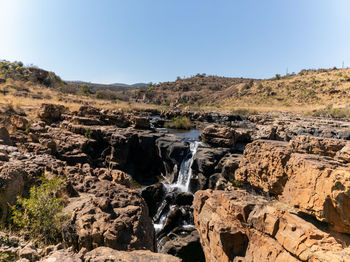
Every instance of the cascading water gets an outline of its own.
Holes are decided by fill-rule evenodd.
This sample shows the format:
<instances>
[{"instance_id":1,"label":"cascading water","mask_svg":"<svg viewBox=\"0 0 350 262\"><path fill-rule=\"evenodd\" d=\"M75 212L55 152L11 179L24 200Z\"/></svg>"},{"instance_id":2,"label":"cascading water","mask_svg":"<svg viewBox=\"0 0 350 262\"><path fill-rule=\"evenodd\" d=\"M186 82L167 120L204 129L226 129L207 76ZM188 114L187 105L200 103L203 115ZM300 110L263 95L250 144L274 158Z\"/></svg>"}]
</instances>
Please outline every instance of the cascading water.
<instances>
[{"instance_id":1,"label":"cascading water","mask_svg":"<svg viewBox=\"0 0 350 262\"><path fill-rule=\"evenodd\" d=\"M190 144L190 151L184 159L181 164L177 180L175 183L169 184L165 183L163 184L166 191L165 194L166 196L173 193L178 194L184 192L189 193L189 187L192 175L192 169L191 167L193 163L195 154L197 153L198 146L202 144L200 141L188 141ZM166 221L167 216L169 212L174 207L173 205L169 206L167 196L159 207L156 214L153 219L155 221L154 226L157 233L161 231ZM187 222L183 222L183 226L191 226Z\"/></svg>"},{"instance_id":2,"label":"cascading water","mask_svg":"<svg viewBox=\"0 0 350 262\"><path fill-rule=\"evenodd\" d=\"M190 151L181 164L178 176L177 182L169 186L173 188L178 188L180 191L185 192L189 192L189 186L192 175L192 171L191 167L193 163L194 156L200 143L201 142L195 141L190 143Z\"/></svg>"}]
</instances>

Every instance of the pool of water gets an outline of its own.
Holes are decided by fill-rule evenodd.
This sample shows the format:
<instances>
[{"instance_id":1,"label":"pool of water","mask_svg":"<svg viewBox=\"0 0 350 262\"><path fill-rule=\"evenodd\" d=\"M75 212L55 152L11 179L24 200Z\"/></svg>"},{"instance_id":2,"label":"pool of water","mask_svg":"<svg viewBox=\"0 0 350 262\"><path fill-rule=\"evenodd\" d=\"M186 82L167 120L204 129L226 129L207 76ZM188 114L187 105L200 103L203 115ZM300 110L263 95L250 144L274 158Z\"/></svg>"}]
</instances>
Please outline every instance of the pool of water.
<instances>
[{"instance_id":1,"label":"pool of water","mask_svg":"<svg viewBox=\"0 0 350 262\"><path fill-rule=\"evenodd\" d=\"M199 137L203 130L199 130L195 129L187 130L171 129L167 129L168 132L182 138L195 141L199 139Z\"/></svg>"}]
</instances>

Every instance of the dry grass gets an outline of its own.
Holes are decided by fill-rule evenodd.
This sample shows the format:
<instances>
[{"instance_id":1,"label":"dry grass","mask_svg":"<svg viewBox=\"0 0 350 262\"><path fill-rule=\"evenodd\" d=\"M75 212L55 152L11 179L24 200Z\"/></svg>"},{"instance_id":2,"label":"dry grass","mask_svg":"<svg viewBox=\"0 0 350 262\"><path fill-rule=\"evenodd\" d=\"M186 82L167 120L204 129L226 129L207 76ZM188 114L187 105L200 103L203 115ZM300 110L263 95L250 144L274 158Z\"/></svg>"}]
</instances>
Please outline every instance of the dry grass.
<instances>
[{"instance_id":1,"label":"dry grass","mask_svg":"<svg viewBox=\"0 0 350 262\"><path fill-rule=\"evenodd\" d=\"M0 90L7 90L6 94L0 93L0 106L5 107L10 104L17 110L23 110L33 119L36 115L37 110L42 103L52 103L64 105L71 110L77 110L83 105L90 105L102 108L126 111L148 109L170 109L175 105L184 109L234 112L238 110L263 112L274 111L300 113L304 114L325 109L331 105L335 108L345 108L346 105L350 105L350 68L345 69L309 70L295 75L285 76L278 80L273 79L257 80L198 76L173 82L163 83L146 90L144 95L147 99L135 98L138 100L128 99L132 102L97 99L93 96L86 96L71 94L63 94L58 89L46 87L32 82L7 79L5 83L0 84ZM128 93L130 97L137 95L138 90L133 90ZM141 89L138 95L144 94Z\"/></svg>"},{"instance_id":2,"label":"dry grass","mask_svg":"<svg viewBox=\"0 0 350 262\"><path fill-rule=\"evenodd\" d=\"M17 91L13 89L8 89L8 93L4 94L0 92L0 107L3 108L12 107L17 111L21 112L22 111L26 113L29 119L35 119L38 111L42 103L50 103L63 105L67 107L72 111L76 111L83 105L90 105L105 109L129 111L137 109L138 110L159 108L159 106L140 103L134 103L120 102L116 103L106 100L97 99L90 97L68 94L63 94L55 89L51 89L38 85L29 85L26 83L19 81L10 80L5 83L0 85L0 91L10 84L14 86L22 86L28 88L29 90L27 97L19 96ZM34 98L31 96L36 96L41 98Z\"/></svg>"}]
</instances>

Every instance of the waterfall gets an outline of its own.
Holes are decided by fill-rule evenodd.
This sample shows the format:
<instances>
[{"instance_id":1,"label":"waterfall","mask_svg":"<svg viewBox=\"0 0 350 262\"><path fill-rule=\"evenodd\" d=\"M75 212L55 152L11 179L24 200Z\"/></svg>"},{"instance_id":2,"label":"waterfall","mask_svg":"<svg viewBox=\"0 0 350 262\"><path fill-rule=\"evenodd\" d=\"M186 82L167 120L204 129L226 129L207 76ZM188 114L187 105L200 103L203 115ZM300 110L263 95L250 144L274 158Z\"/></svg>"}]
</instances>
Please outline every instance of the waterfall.
<instances>
[{"instance_id":1,"label":"waterfall","mask_svg":"<svg viewBox=\"0 0 350 262\"><path fill-rule=\"evenodd\" d=\"M181 164L177 181L176 183L171 186L179 188L182 192L188 192L189 190L189 186L192 175L192 169L191 167L193 163L194 157L195 154L200 143L201 142L195 141L190 143L190 151Z\"/></svg>"},{"instance_id":2,"label":"waterfall","mask_svg":"<svg viewBox=\"0 0 350 262\"><path fill-rule=\"evenodd\" d=\"M181 163L177 181L171 184L163 184L166 190L166 195L173 193L177 194L181 192L189 192L189 187L192 175L192 171L191 167L193 163L195 154L196 154L199 145L203 144L198 141L189 141L190 145L190 151ZM159 223L154 223L155 230L158 232L162 229L166 220L168 213L172 208L174 206L169 206L167 199L165 198L162 203L159 207L156 214L153 219ZM186 226L191 226L190 224Z\"/></svg>"}]
</instances>

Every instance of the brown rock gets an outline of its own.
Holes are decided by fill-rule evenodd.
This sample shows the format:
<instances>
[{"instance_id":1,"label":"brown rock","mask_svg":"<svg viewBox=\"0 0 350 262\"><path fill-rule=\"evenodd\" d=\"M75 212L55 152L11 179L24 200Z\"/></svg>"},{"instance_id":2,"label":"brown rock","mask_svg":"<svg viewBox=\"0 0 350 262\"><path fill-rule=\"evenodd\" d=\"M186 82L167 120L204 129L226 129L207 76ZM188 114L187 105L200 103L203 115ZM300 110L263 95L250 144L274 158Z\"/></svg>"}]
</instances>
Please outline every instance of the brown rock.
<instances>
[{"instance_id":1,"label":"brown rock","mask_svg":"<svg viewBox=\"0 0 350 262\"><path fill-rule=\"evenodd\" d=\"M248 132L244 130L241 130L235 129L231 127L220 125L208 125L203 131L201 135L201 139L206 143L207 143L212 146L223 147L234 147L237 141L246 142L250 141L250 136Z\"/></svg>"},{"instance_id":2,"label":"brown rock","mask_svg":"<svg viewBox=\"0 0 350 262\"><path fill-rule=\"evenodd\" d=\"M39 260L39 255L37 251L30 245L28 245L22 249L18 252L19 257L23 259L24 258L29 260L30 261L35 261Z\"/></svg>"},{"instance_id":3,"label":"brown rock","mask_svg":"<svg viewBox=\"0 0 350 262\"><path fill-rule=\"evenodd\" d=\"M1 220L3 223L6 219L9 207L9 205L15 204L17 196L21 196L24 186L24 178L26 175L23 163L19 161L13 161L15 162L5 164L1 167L0 176L0 208Z\"/></svg>"},{"instance_id":4,"label":"brown rock","mask_svg":"<svg viewBox=\"0 0 350 262\"><path fill-rule=\"evenodd\" d=\"M338 151L339 151L346 145L346 141L338 139L327 138L323 138L311 136L300 135L291 140L289 144L292 152L300 153L313 154L334 157Z\"/></svg>"},{"instance_id":5,"label":"brown rock","mask_svg":"<svg viewBox=\"0 0 350 262\"><path fill-rule=\"evenodd\" d=\"M350 233L350 197L348 192L350 192L350 168L342 165L338 162L329 158L320 156L294 153L291 157L287 165L288 182L286 183L281 200L290 205L298 208L304 212L312 215L322 221L329 223L334 230L341 232Z\"/></svg>"},{"instance_id":6,"label":"brown rock","mask_svg":"<svg viewBox=\"0 0 350 262\"><path fill-rule=\"evenodd\" d=\"M82 256L71 251L67 250L57 250L59 251L55 251L40 260L42 262L58 262L62 261L67 262L83 262Z\"/></svg>"},{"instance_id":7,"label":"brown rock","mask_svg":"<svg viewBox=\"0 0 350 262\"><path fill-rule=\"evenodd\" d=\"M350 257L350 252L339 243L329 234L319 229L312 224L291 213L279 202L272 202L260 196L254 195L243 190L238 190L229 192L205 190L196 192L194 202L194 215L195 225L198 231L207 261L282 261L348 261Z\"/></svg>"},{"instance_id":8,"label":"brown rock","mask_svg":"<svg viewBox=\"0 0 350 262\"><path fill-rule=\"evenodd\" d=\"M23 130L27 130L25 129L29 128L29 123L27 119L21 116L12 114L10 120L12 125L18 129Z\"/></svg>"},{"instance_id":9,"label":"brown rock","mask_svg":"<svg viewBox=\"0 0 350 262\"><path fill-rule=\"evenodd\" d=\"M335 158L339 160L340 161L347 163L349 163L350 161L350 143L347 143L343 148L336 153Z\"/></svg>"},{"instance_id":10,"label":"brown rock","mask_svg":"<svg viewBox=\"0 0 350 262\"><path fill-rule=\"evenodd\" d=\"M62 113L63 113L68 109L62 105L50 104L42 104L40 110L39 108L38 116L40 119L46 122L51 123L60 120L61 118Z\"/></svg>"},{"instance_id":11,"label":"brown rock","mask_svg":"<svg viewBox=\"0 0 350 262\"><path fill-rule=\"evenodd\" d=\"M135 116L134 119L134 127L138 129L150 129L150 122L149 118L145 117L143 117Z\"/></svg>"},{"instance_id":12,"label":"brown rock","mask_svg":"<svg viewBox=\"0 0 350 262\"><path fill-rule=\"evenodd\" d=\"M106 247L99 247L89 252L84 255L84 262L105 262L109 261L132 262L146 262L150 261L159 262L180 262L180 259L173 256L164 254L154 253L148 250L147 251L143 250L131 251L132 252L119 251Z\"/></svg>"},{"instance_id":13,"label":"brown rock","mask_svg":"<svg viewBox=\"0 0 350 262\"><path fill-rule=\"evenodd\" d=\"M227 154L220 160L216 168L222 171L221 172L221 173L224 178L229 179L233 177L235 172L239 167L240 163L242 160L242 155L234 154Z\"/></svg>"},{"instance_id":14,"label":"brown rock","mask_svg":"<svg viewBox=\"0 0 350 262\"><path fill-rule=\"evenodd\" d=\"M282 193L285 184L287 180L287 175L285 171L285 166L290 156L290 152L288 148L288 143L284 142L268 140L256 140L246 146L241 163L238 170L236 170L234 178L239 181L246 183L246 182L255 187L260 188L267 192L278 195Z\"/></svg>"},{"instance_id":15,"label":"brown rock","mask_svg":"<svg viewBox=\"0 0 350 262\"><path fill-rule=\"evenodd\" d=\"M117 185L105 180L101 181L95 180L86 194L82 193L80 197L70 199L69 205L65 208L65 212L72 214L70 221L64 231L64 237L68 243L78 249L84 247L90 250L103 245L114 249L121 250L148 249L155 250L155 233L151 219L148 215L148 210L146 205L139 193L122 186Z\"/></svg>"},{"instance_id":16,"label":"brown rock","mask_svg":"<svg viewBox=\"0 0 350 262\"><path fill-rule=\"evenodd\" d=\"M97 168L99 169L95 169L94 172L98 177L101 180L107 180L112 181L117 184L127 186L125 187L130 187L130 180L128 175L124 172L120 170L116 170L114 169L110 170L106 168Z\"/></svg>"},{"instance_id":17,"label":"brown rock","mask_svg":"<svg viewBox=\"0 0 350 262\"><path fill-rule=\"evenodd\" d=\"M0 144L12 146L13 144L13 143L11 139L7 129L4 127L0 127Z\"/></svg>"}]
</instances>

